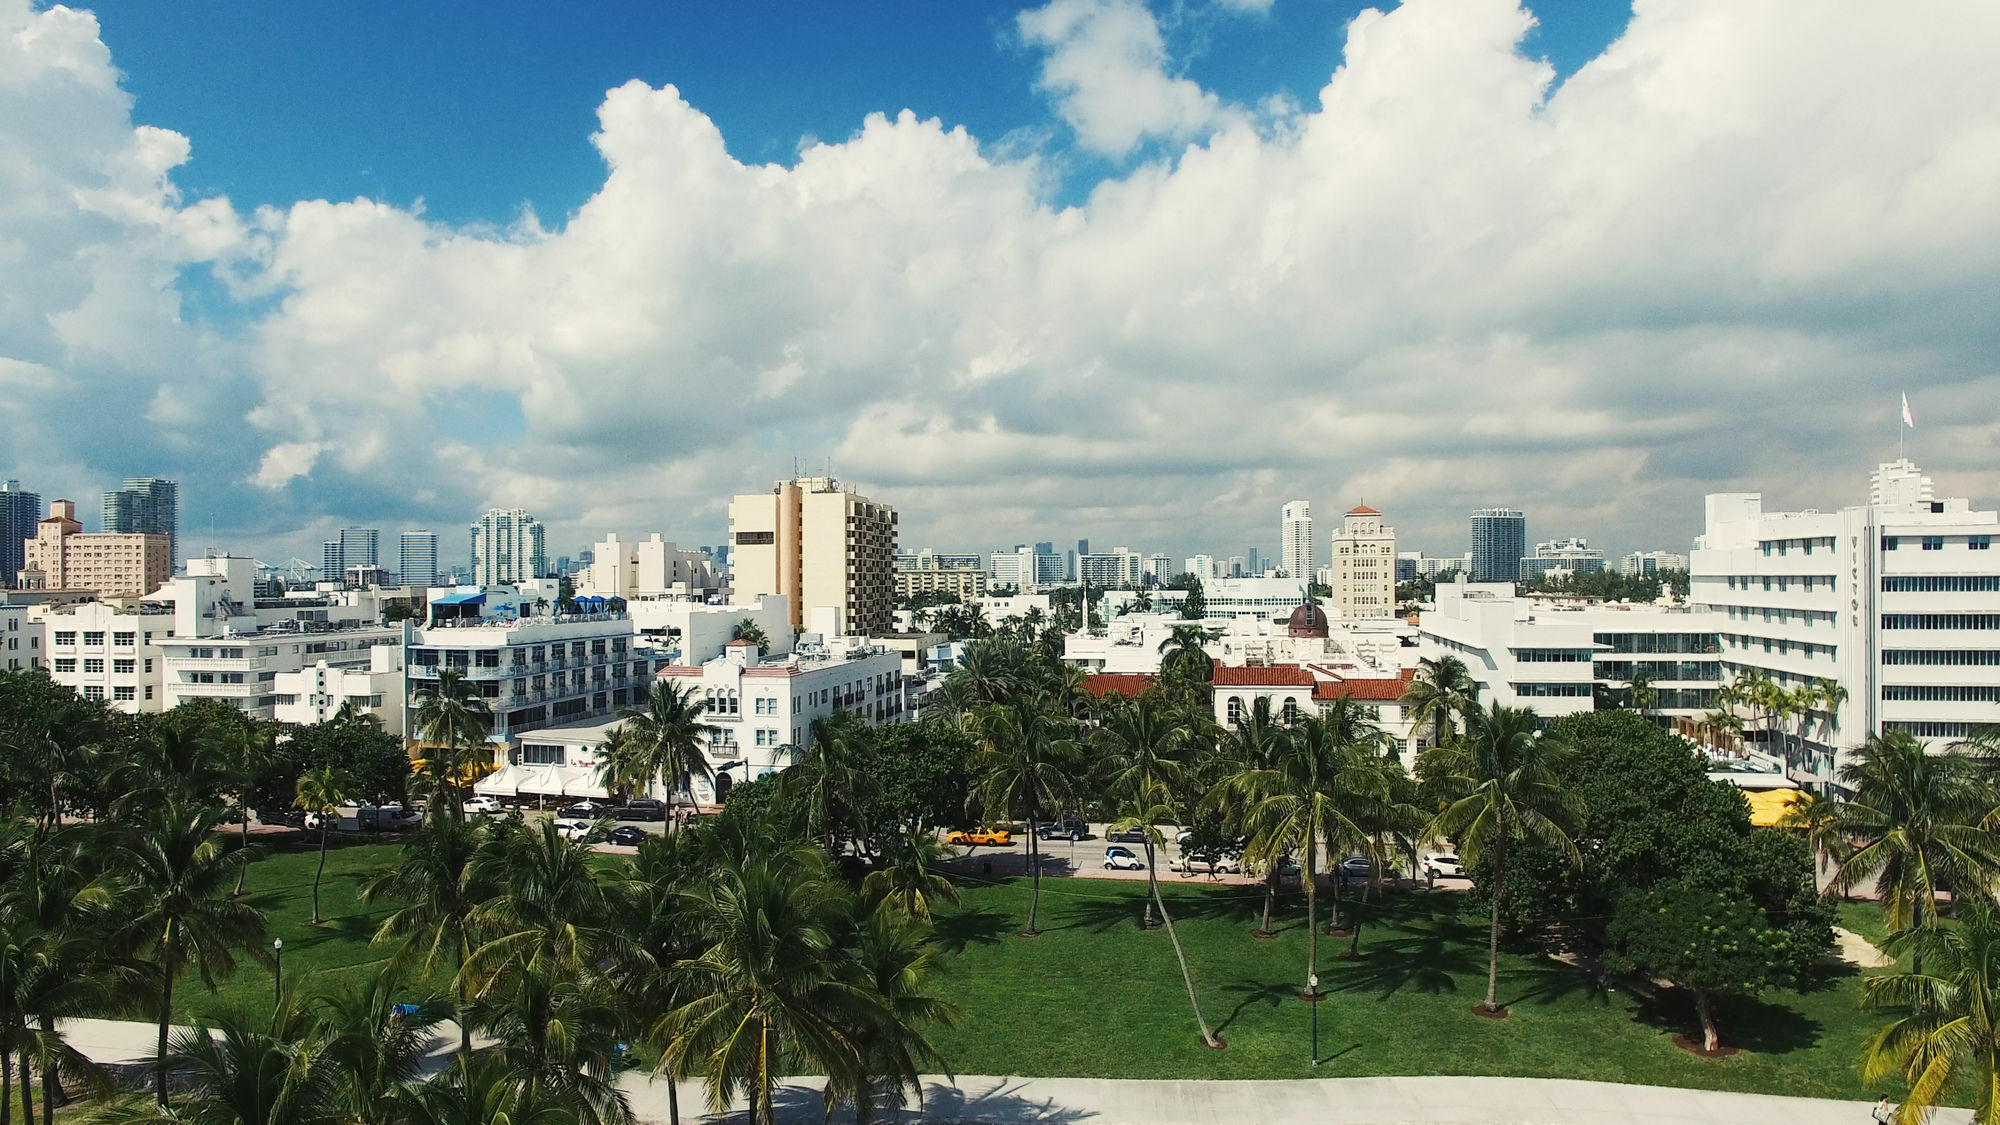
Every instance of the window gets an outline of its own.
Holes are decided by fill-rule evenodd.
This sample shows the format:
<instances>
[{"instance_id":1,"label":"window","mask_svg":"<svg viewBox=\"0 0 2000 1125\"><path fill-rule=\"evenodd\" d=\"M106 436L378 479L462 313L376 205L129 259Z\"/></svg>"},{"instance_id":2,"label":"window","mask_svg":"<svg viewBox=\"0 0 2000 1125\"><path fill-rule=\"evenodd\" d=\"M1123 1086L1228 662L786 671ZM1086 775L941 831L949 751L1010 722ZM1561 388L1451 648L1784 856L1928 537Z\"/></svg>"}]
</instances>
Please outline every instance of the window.
<instances>
[{"instance_id":1,"label":"window","mask_svg":"<svg viewBox=\"0 0 2000 1125\"><path fill-rule=\"evenodd\" d=\"M1881 547L1883 551L1895 551L1898 547L1898 539L1894 536L1883 536L1881 539Z\"/></svg>"},{"instance_id":2,"label":"window","mask_svg":"<svg viewBox=\"0 0 2000 1125\"><path fill-rule=\"evenodd\" d=\"M83 694L86 699L97 701L102 701L104 698L104 688L100 685L86 685L83 690Z\"/></svg>"},{"instance_id":3,"label":"window","mask_svg":"<svg viewBox=\"0 0 2000 1125\"><path fill-rule=\"evenodd\" d=\"M1921 543L1921 549L1925 551L1939 551L1943 549L1943 538L1940 536L1923 536Z\"/></svg>"},{"instance_id":4,"label":"window","mask_svg":"<svg viewBox=\"0 0 2000 1125\"><path fill-rule=\"evenodd\" d=\"M1964 722L1927 722L1923 721L1909 722L1888 721L1883 724L1884 730L1899 730L1924 738L1965 738L1969 733L1972 725Z\"/></svg>"},{"instance_id":5,"label":"window","mask_svg":"<svg viewBox=\"0 0 2000 1125\"><path fill-rule=\"evenodd\" d=\"M54 635L54 646L75 646L77 635L75 631L57 631Z\"/></svg>"},{"instance_id":6,"label":"window","mask_svg":"<svg viewBox=\"0 0 2000 1125\"><path fill-rule=\"evenodd\" d=\"M1883 665L1910 666L2000 666L2000 650L1905 650L1885 649L1882 653Z\"/></svg>"},{"instance_id":7,"label":"window","mask_svg":"<svg viewBox=\"0 0 2000 1125\"><path fill-rule=\"evenodd\" d=\"M113 672L120 674L131 674L135 671L136 663L134 659L127 658L113 660Z\"/></svg>"},{"instance_id":8,"label":"window","mask_svg":"<svg viewBox=\"0 0 2000 1125\"><path fill-rule=\"evenodd\" d=\"M59 657L54 659L54 670L58 673L74 673L76 665L76 658Z\"/></svg>"},{"instance_id":9,"label":"window","mask_svg":"<svg viewBox=\"0 0 2000 1125\"><path fill-rule=\"evenodd\" d=\"M1967 547L1971 550L1990 550L1990 536L1984 535L1968 536Z\"/></svg>"},{"instance_id":10,"label":"window","mask_svg":"<svg viewBox=\"0 0 2000 1125\"><path fill-rule=\"evenodd\" d=\"M145 658L143 662L143 671L150 674L153 670L154 662L152 658Z\"/></svg>"},{"instance_id":11,"label":"window","mask_svg":"<svg viewBox=\"0 0 2000 1125\"><path fill-rule=\"evenodd\" d=\"M1238 696L1230 696L1227 702L1227 722L1231 725L1237 725L1241 720L1244 707L1242 698Z\"/></svg>"},{"instance_id":12,"label":"window","mask_svg":"<svg viewBox=\"0 0 2000 1125\"><path fill-rule=\"evenodd\" d=\"M1883 685L1882 698L1887 701L1949 702L2000 702L2000 687L1989 685Z\"/></svg>"},{"instance_id":13,"label":"window","mask_svg":"<svg viewBox=\"0 0 2000 1125\"><path fill-rule=\"evenodd\" d=\"M734 541L736 545L773 545L775 541L775 533L770 531L747 531L734 533Z\"/></svg>"},{"instance_id":14,"label":"window","mask_svg":"<svg viewBox=\"0 0 2000 1125\"><path fill-rule=\"evenodd\" d=\"M136 636L135 632L114 632L113 637L114 645L120 647L130 647L135 644Z\"/></svg>"},{"instance_id":15,"label":"window","mask_svg":"<svg viewBox=\"0 0 2000 1125\"><path fill-rule=\"evenodd\" d=\"M105 642L105 631L84 631L83 636L83 644L88 647L103 647Z\"/></svg>"},{"instance_id":16,"label":"window","mask_svg":"<svg viewBox=\"0 0 2000 1125\"><path fill-rule=\"evenodd\" d=\"M565 748L559 745L544 745L526 744L521 748L522 764L531 765L565 765Z\"/></svg>"},{"instance_id":17,"label":"window","mask_svg":"<svg viewBox=\"0 0 2000 1125\"><path fill-rule=\"evenodd\" d=\"M131 686L119 686L113 688L113 699L117 701L133 701L135 698L135 689Z\"/></svg>"},{"instance_id":18,"label":"window","mask_svg":"<svg viewBox=\"0 0 2000 1125\"><path fill-rule=\"evenodd\" d=\"M154 698L154 687L148 684L144 689L144 698L150 700Z\"/></svg>"},{"instance_id":19,"label":"window","mask_svg":"<svg viewBox=\"0 0 2000 1125\"><path fill-rule=\"evenodd\" d=\"M1950 614L1882 614L1881 627L1886 630L1897 629L1931 629L1986 630L2000 629L2000 614L1954 613Z\"/></svg>"}]
</instances>

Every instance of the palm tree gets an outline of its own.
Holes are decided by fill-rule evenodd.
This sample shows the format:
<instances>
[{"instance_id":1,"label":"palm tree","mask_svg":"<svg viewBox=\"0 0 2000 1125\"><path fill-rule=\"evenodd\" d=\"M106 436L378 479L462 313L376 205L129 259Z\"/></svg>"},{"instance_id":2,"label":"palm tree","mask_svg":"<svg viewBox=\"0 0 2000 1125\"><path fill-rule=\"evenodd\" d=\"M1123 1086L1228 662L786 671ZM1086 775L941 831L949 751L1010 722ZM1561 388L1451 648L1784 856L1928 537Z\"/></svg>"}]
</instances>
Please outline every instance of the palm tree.
<instances>
[{"instance_id":1,"label":"palm tree","mask_svg":"<svg viewBox=\"0 0 2000 1125\"><path fill-rule=\"evenodd\" d=\"M202 1024L176 1033L158 1061L162 1072L175 1074L181 1089L179 1103L169 1110L164 1102L152 1108L122 1107L101 1115L101 1119L123 1125L322 1125L332 1120L325 1105L329 1073L313 1064L318 1047L308 1020L294 1003L282 999L269 1030L258 1030L239 1014L225 1013L212 1025Z\"/></svg>"},{"instance_id":2,"label":"palm tree","mask_svg":"<svg viewBox=\"0 0 2000 1125\"><path fill-rule=\"evenodd\" d=\"M1246 715L1229 728L1226 740L1219 748L1230 774L1274 768L1286 731L1273 717L1270 695L1258 695ZM1276 861L1264 864L1265 892L1261 924L1252 936L1267 938L1276 936L1271 924L1282 876L1281 867ZM1222 810L1230 827L1247 835L1247 827L1238 807L1232 805Z\"/></svg>"},{"instance_id":3,"label":"palm tree","mask_svg":"<svg viewBox=\"0 0 2000 1125\"><path fill-rule=\"evenodd\" d=\"M1464 746L1432 751L1446 790L1457 796L1424 831L1425 838L1458 838L1460 854L1469 866L1490 864L1492 905L1489 940L1489 984L1481 1012L1496 1016L1505 1011L1498 1004L1497 983L1501 906L1508 850L1516 840L1535 840L1551 847L1574 864L1579 856L1569 831L1577 816L1575 795L1561 788L1561 769L1573 751L1564 742L1539 733L1539 719L1531 709L1505 708L1496 703L1474 722Z\"/></svg>"},{"instance_id":4,"label":"palm tree","mask_svg":"<svg viewBox=\"0 0 2000 1125\"><path fill-rule=\"evenodd\" d=\"M793 763L781 774L781 783L794 798L793 804L803 822L799 827L807 838L820 842L830 855L838 853L838 831L844 824L854 829L857 835L866 835L866 826L859 823L860 810L867 808L878 786L867 768L870 729L862 718L851 713L837 713L811 721L807 743L803 750L793 748Z\"/></svg>"},{"instance_id":5,"label":"palm tree","mask_svg":"<svg viewBox=\"0 0 2000 1125\"><path fill-rule=\"evenodd\" d=\"M618 1025L622 1017L615 987L609 976L594 972L549 971L552 965L511 975L506 988L488 993L476 1004L476 1022L498 1039L497 1052L517 1074L550 1099L565 1105L586 1125L625 1125L633 1120L629 1103L616 1084L611 1067L619 1040Z\"/></svg>"},{"instance_id":6,"label":"palm tree","mask_svg":"<svg viewBox=\"0 0 2000 1125\"><path fill-rule=\"evenodd\" d=\"M316 817L320 833L319 859L313 889L313 916L309 926L321 925L320 891L327 860L328 843L333 822L338 818L338 809L350 799L351 781L330 765L303 774L297 779L294 806Z\"/></svg>"},{"instance_id":7,"label":"palm tree","mask_svg":"<svg viewBox=\"0 0 2000 1125\"><path fill-rule=\"evenodd\" d=\"M1991 789L1976 760L1954 749L1933 755L1909 732L1890 731L1869 737L1838 773L1840 783L1854 796L1839 807L1847 834L1868 841L1837 867L1826 893L1843 893L1871 878L1883 905L1886 928L1892 933L1937 923L1939 892L1949 890L1965 895L1985 893L2000 872L2000 837L1981 823L1994 804Z\"/></svg>"},{"instance_id":8,"label":"palm tree","mask_svg":"<svg viewBox=\"0 0 2000 1125\"><path fill-rule=\"evenodd\" d=\"M900 1111L909 1093L921 1097L921 1073L926 1069L949 1072L946 1061L924 1034L925 1025L957 1023L960 1013L931 994L930 987L941 967L927 930L909 914L878 909L870 913L850 940L857 984L873 1001L867 1013L875 1018L845 1029L854 1043L857 1065L850 1073L831 1075L827 1088L828 1107L845 1100L854 1106L857 1125L872 1121L880 1102Z\"/></svg>"},{"instance_id":9,"label":"palm tree","mask_svg":"<svg viewBox=\"0 0 2000 1125\"><path fill-rule=\"evenodd\" d=\"M1208 683L1213 677L1213 662L1203 645L1212 638L1208 631L1198 624L1175 625L1170 634L1157 648L1163 654L1161 664L1161 678L1178 678L1193 682Z\"/></svg>"},{"instance_id":10,"label":"palm tree","mask_svg":"<svg viewBox=\"0 0 2000 1125\"><path fill-rule=\"evenodd\" d=\"M358 989L336 991L312 998L313 1042L317 1045L320 1062L325 1068L325 1084L321 1090L331 1117L343 1125L362 1125L395 1120L399 1090L418 1079L432 1039L432 1029L450 1015L449 1006L428 998L412 1004L403 999L410 984L404 964L391 958Z\"/></svg>"},{"instance_id":11,"label":"palm tree","mask_svg":"<svg viewBox=\"0 0 2000 1125\"><path fill-rule=\"evenodd\" d=\"M886 905L916 919L929 921L934 901L958 902L958 895L951 880L935 871L933 865L952 857L951 849L940 842L935 831L913 822L903 833L889 840L882 866L864 878L861 889L863 902L875 906Z\"/></svg>"},{"instance_id":12,"label":"palm tree","mask_svg":"<svg viewBox=\"0 0 2000 1125\"><path fill-rule=\"evenodd\" d=\"M1121 804L1166 804L1183 789L1190 731L1175 722L1159 691L1146 691L1133 701L1113 704L1089 740L1097 754L1100 791ZM1154 895L1148 899L1141 927L1153 929ZM1147 844L1149 873L1155 860L1150 834Z\"/></svg>"},{"instance_id":13,"label":"palm tree","mask_svg":"<svg viewBox=\"0 0 2000 1125\"><path fill-rule=\"evenodd\" d=\"M717 867L701 885L689 889L684 900L703 936L700 953L680 966L688 981L685 1003L661 1016L648 1032L653 1041L665 1044L664 1064L669 1071L701 1070L711 1109L721 1113L740 1089L749 1092L751 1121L776 1122L771 1094L775 1075L798 1069L849 1077L861 1068L860 1050L844 1029L882 1017L879 1004L842 969L836 939L852 908L851 899L818 849L788 849L777 853L755 848L717 856Z\"/></svg>"},{"instance_id":14,"label":"palm tree","mask_svg":"<svg viewBox=\"0 0 2000 1125\"><path fill-rule=\"evenodd\" d=\"M552 980L579 973L616 949L619 939L613 924L627 900L621 871L596 865L588 840L572 840L559 833L553 819L530 824L517 818L502 823L491 842L473 858L474 879L493 889L493 894L473 911L473 926L488 937L472 953L461 973L475 980L474 997L525 974L539 974Z\"/></svg>"},{"instance_id":15,"label":"palm tree","mask_svg":"<svg viewBox=\"0 0 2000 1125\"><path fill-rule=\"evenodd\" d=\"M1809 792L1802 792L1778 819L1777 827L1799 833L1814 853L1817 870L1824 876L1829 862L1837 864L1843 861L1850 849L1845 816L1838 802Z\"/></svg>"},{"instance_id":16,"label":"palm tree","mask_svg":"<svg viewBox=\"0 0 2000 1125\"><path fill-rule=\"evenodd\" d=\"M720 729L702 720L710 701L700 697L695 687L656 680L642 707L630 707L620 710L622 739L615 754L607 754L599 764L600 777L607 786L646 794L655 781L664 781L669 787L669 804L674 803L695 777L712 780L714 773L705 750L709 740Z\"/></svg>"},{"instance_id":17,"label":"palm tree","mask_svg":"<svg viewBox=\"0 0 2000 1125\"><path fill-rule=\"evenodd\" d=\"M460 1056L452 1066L419 1085L401 1087L396 1098L400 1119L412 1125L575 1125L577 1118L571 1107L546 1088L534 1082L498 1054L484 1053L478 1056Z\"/></svg>"},{"instance_id":18,"label":"palm tree","mask_svg":"<svg viewBox=\"0 0 2000 1125\"><path fill-rule=\"evenodd\" d=\"M417 691L417 705L411 717L414 734L434 747L427 754L426 782L432 791L433 803L457 809L460 805L459 785L472 748L484 745L492 729L493 713L474 685L465 681L457 670L446 668L439 670L436 682L424 684Z\"/></svg>"},{"instance_id":19,"label":"palm tree","mask_svg":"<svg viewBox=\"0 0 2000 1125\"><path fill-rule=\"evenodd\" d=\"M249 826L252 797L267 764L276 759L279 728L277 724L254 724L235 732L225 741L222 756L223 770L227 783L225 792L234 799L241 830L241 847L247 850L250 845ZM233 892L238 898L243 897L249 864L245 863L239 870L238 883ZM352 704L343 702L343 710Z\"/></svg>"},{"instance_id":20,"label":"palm tree","mask_svg":"<svg viewBox=\"0 0 2000 1125\"><path fill-rule=\"evenodd\" d=\"M1913 970L1872 975L1863 982L1863 1007L1903 1014L1871 1035L1865 1044L1861 1078L1870 1084L1895 1074L1907 1081L1910 1089L1894 1120L1909 1125L1924 1121L1948 1094L1969 1077L1978 1097L1972 1122L1985 1125L2000 1123L2000 984L1995 967L2000 964L2000 920L1991 901L1969 898L1959 919L1936 926L1905 930L1890 936L1887 950L1895 955L1910 954Z\"/></svg>"},{"instance_id":21,"label":"palm tree","mask_svg":"<svg viewBox=\"0 0 2000 1125\"><path fill-rule=\"evenodd\" d=\"M485 846L488 834L487 826L445 809L429 826L402 847L400 863L365 882L358 896L364 904L382 901L402 904L383 920L372 939L375 943L402 942L398 961L413 960L425 976L449 966L460 1011L460 1056L471 1055L470 1028L467 1015L472 997L470 979L462 971L478 938L473 916L492 895L491 868L474 862Z\"/></svg>"},{"instance_id":22,"label":"palm tree","mask_svg":"<svg viewBox=\"0 0 2000 1125\"><path fill-rule=\"evenodd\" d=\"M1017 812L1026 819L1032 889L1030 915L1022 936L1038 936L1040 868L1037 826L1043 812L1058 809L1073 786L1077 747L1069 718L1036 696L1011 704L991 705L981 720L979 748L973 769L979 780L973 803L993 814L1007 815Z\"/></svg>"},{"instance_id":23,"label":"palm tree","mask_svg":"<svg viewBox=\"0 0 2000 1125\"><path fill-rule=\"evenodd\" d=\"M1477 711L1478 684L1473 680L1466 665L1456 656L1421 659L1414 675L1401 700L1401 706L1413 729L1429 723L1432 729L1431 746L1443 746L1449 736L1460 730Z\"/></svg>"},{"instance_id":24,"label":"palm tree","mask_svg":"<svg viewBox=\"0 0 2000 1125\"><path fill-rule=\"evenodd\" d=\"M262 948L264 932L263 916L246 904L232 900L230 888L239 866L249 858L243 852L228 848L213 831L226 817L220 809L172 802L155 809L145 823L122 839L113 863L131 884L125 940L150 969L157 998L158 1044L155 1090L158 1106L167 1106L169 1040L175 983L185 969L197 969L203 984L213 990L217 977L234 971L238 953Z\"/></svg>"},{"instance_id":25,"label":"palm tree","mask_svg":"<svg viewBox=\"0 0 2000 1125\"><path fill-rule=\"evenodd\" d=\"M1635 666L1626 679L1625 690L1627 704L1642 715L1648 714L1657 702L1659 693L1652 675L1641 667Z\"/></svg>"},{"instance_id":26,"label":"palm tree","mask_svg":"<svg viewBox=\"0 0 2000 1125\"><path fill-rule=\"evenodd\" d=\"M768 636L762 628L754 619L745 617L734 626L732 639L749 643L756 646L761 655L768 646Z\"/></svg>"},{"instance_id":27,"label":"palm tree","mask_svg":"<svg viewBox=\"0 0 2000 1125\"><path fill-rule=\"evenodd\" d=\"M1107 834L1137 827L1144 835L1147 858L1146 867L1150 900L1156 909L1171 942L1203 1042L1208 1048L1219 1049L1227 1045L1211 1031L1201 1010L1186 956L1159 891L1156 856L1164 841L1157 826L1161 822L1173 822L1179 819L1172 808L1156 799L1166 795L1156 787L1147 784L1136 791L1123 808L1123 814L1107 829Z\"/></svg>"},{"instance_id":28,"label":"palm tree","mask_svg":"<svg viewBox=\"0 0 2000 1125\"><path fill-rule=\"evenodd\" d=\"M61 1076L79 1080L101 1091L111 1088L107 1074L67 1043L60 1022L110 1007L130 977L108 939L116 927L119 905L115 880L98 872L90 836L70 827L47 837L17 830L7 842L11 855L0 897L0 1124L9 1120L10 1059L20 1054L24 1121L30 1122L29 1077L31 1069L42 1074L43 1120L52 1122Z\"/></svg>"}]
</instances>

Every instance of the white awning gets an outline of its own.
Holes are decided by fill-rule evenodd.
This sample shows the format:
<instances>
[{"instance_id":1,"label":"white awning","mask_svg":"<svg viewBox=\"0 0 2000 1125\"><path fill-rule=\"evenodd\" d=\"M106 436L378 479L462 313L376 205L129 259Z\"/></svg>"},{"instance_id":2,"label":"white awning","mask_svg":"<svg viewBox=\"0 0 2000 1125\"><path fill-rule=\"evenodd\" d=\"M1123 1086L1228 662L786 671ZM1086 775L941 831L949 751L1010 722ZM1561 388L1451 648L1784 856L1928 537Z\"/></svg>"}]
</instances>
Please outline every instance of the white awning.
<instances>
[{"instance_id":1,"label":"white awning","mask_svg":"<svg viewBox=\"0 0 2000 1125\"><path fill-rule=\"evenodd\" d=\"M523 794L562 795L563 772L562 767L550 765L535 767L524 767L525 774L518 783L518 791Z\"/></svg>"},{"instance_id":2,"label":"white awning","mask_svg":"<svg viewBox=\"0 0 2000 1125\"><path fill-rule=\"evenodd\" d=\"M598 781L596 768L566 767L561 770L562 776L560 795L568 797L581 797L608 798L609 794L605 786Z\"/></svg>"},{"instance_id":3,"label":"white awning","mask_svg":"<svg viewBox=\"0 0 2000 1125\"><path fill-rule=\"evenodd\" d=\"M475 782L474 787L475 793L498 797L513 797L518 795L519 787L531 772L526 768L515 765L509 765Z\"/></svg>"}]
</instances>

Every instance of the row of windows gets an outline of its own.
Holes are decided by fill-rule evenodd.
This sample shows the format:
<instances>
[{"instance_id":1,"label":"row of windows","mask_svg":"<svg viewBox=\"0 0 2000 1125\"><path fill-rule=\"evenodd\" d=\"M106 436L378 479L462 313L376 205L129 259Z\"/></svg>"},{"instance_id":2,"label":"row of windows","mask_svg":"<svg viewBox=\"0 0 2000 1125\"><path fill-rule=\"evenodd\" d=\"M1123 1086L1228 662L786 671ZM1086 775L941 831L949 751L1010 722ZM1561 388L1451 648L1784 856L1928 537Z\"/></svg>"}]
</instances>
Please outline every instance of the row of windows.
<instances>
[{"instance_id":1,"label":"row of windows","mask_svg":"<svg viewBox=\"0 0 2000 1125\"><path fill-rule=\"evenodd\" d=\"M1760 552L1767 556L1776 555L1783 556L1794 550L1799 550L1808 555L1814 553L1815 549L1829 551L1835 550L1835 539L1831 537L1815 537L1808 538L1760 541Z\"/></svg>"},{"instance_id":2,"label":"row of windows","mask_svg":"<svg viewBox=\"0 0 2000 1125\"><path fill-rule=\"evenodd\" d=\"M1757 590L1786 592L1795 588L1805 592L1820 590L1832 591L1836 589L1835 577L1830 575L1786 575L1746 576L1727 576L1728 589Z\"/></svg>"},{"instance_id":3,"label":"row of windows","mask_svg":"<svg viewBox=\"0 0 2000 1125\"><path fill-rule=\"evenodd\" d=\"M1880 589L1884 592L1955 592L2000 592L2000 575L1959 575L1955 576L1882 576Z\"/></svg>"},{"instance_id":4,"label":"row of windows","mask_svg":"<svg viewBox=\"0 0 2000 1125\"><path fill-rule=\"evenodd\" d=\"M1967 630L1987 630L2000 629L2000 614L1883 614L1881 620L1881 627L1886 630L1925 630L1944 629Z\"/></svg>"},{"instance_id":5,"label":"row of windows","mask_svg":"<svg viewBox=\"0 0 2000 1125\"><path fill-rule=\"evenodd\" d=\"M1517 661L1532 663L1586 663L1591 661L1593 654L1591 650L1545 649L1517 649L1512 652Z\"/></svg>"},{"instance_id":6,"label":"row of windows","mask_svg":"<svg viewBox=\"0 0 2000 1125\"><path fill-rule=\"evenodd\" d=\"M119 631L111 634L112 644L118 647L133 647L137 640L137 632ZM105 631L83 631L82 642L85 647L102 647L105 643L106 635ZM54 632L54 644L62 646L73 646L77 644L77 631L64 630ZM147 633L147 640L150 644L151 634Z\"/></svg>"},{"instance_id":7,"label":"row of windows","mask_svg":"<svg viewBox=\"0 0 2000 1125\"><path fill-rule=\"evenodd\" d=\"M2000 650L1901 650L1885 649L1882 653L1883 665L1926 666L2000 666Z\"/></svg>"},{"instance_id":8,"label":"row of windows","mask_svg":"<svg viewBox=\"0 0 2000 1125\"><path fill-rule=\"evenodd\" d=\"M137 660L130 658L121 658L112 660L112 671L116 674L133 674L137 668ZM68 657L59 657L54 659L54 671L61 673L74 673L77 669L78 658ZM82 671L86 674L102 674L105 669L105 661L101 658L82 658ZM144 661L145 671L150 674L153 670L153 661L149 658Z\"/></svg>"},{"instance_id":9,"label":"row of windows","mask_svg":"<svg viewBox=\"0 0 2000 1125\"><path fill-rule=\"evenodd\" d=\"M1921 549L1925 551L1940 551L1944 549L1947 536L1924 536L1912 537L1884 536L1880 539L1883 551L1892 551L1900 549L1902 539L1914 538L1919 540ZM1971 550L1990 550L1991 536L1985 535L1964 536L1966 547Z\"/></svg>"},{"instance_id":10,"label":"row of windows","mask_svg":"<svg viewBox=\"0 0 2000 1125\"><path fill-rule=\"evenodd\" d=\"M119 686L113 688L111 699L120 702L135 701L137 697L134 686ZM83 689L84 698L95 701L105 700L105 688L101 685L86 685ZM153 687L147 686L144 690L144 698L149 700L153 698Z\"/></svg>"},{"instance_id":11,"label":"row of windows","mask_svg":"<svg viewBox=\"0 0 2000 1125\"><path fill-rule=\"evenodd\" d=\"M1711 654L1718 651L1718 636L1712 633L1595 633L1593 641L1613 654Z\"/></svg>"},{"instance_id":12,"label":"row of windows","mask_svg":"<svg viewBox=\"0 0 2000 1125\"><path fill-rule=\"evenodd\" d=\"M1799 610L1776 609L1742 606L1725 606L1726 615L1731 619L1750 620L1760 620L1767 623L1782 623L1794 621L1809 625L1823 622L1829 624L1837 623L1837 611Z\"/></svg>"},{"instance_id":13,"label":"row of windows","mask_svg":"<svg viewBox=\"0 0 2000 1125\"><path fill-rule=\"evenodd\" d=\"M1743 649L1760 648L1762 652L1788 655L1795 652L1808 657L1820 655L1834 657L1838 646L1743 635L1728 635L1733 644Z\"/></svg>"},{"instance_id":14,"label":"row of windows","mask_svg":"<svg viewBox=\"0 0 2000 1125\"><path fill-rule=\"evenodd\" d=\"M1904 731L1918 737L1933 738L1963 738L1967 736L1974 725L1962 722L1909 721L1890 721L1883 724L1885 729Z\"/></svg>"},{"instance_id":15,"label":"row of windows","mask_svg":"<svg viewBox=\"0 0 2000 1125\"><path fill-rule=\"evenodd\" d=\"M2000 702L2000 686L1984 685L1901 685L1883 685L1882 698L1886 701L1943 702Z\"/></svg>"},{"instance_id":16,"label":"row of windows","mask_svg":"<svg viewBox=\"0 0 2000 1125\"><path fill-rule=\"evenodd\" d=\"M1594 693L1594 685L1590 683L1517 683L1511 685L1516 695L1524 697L1591 697Z\"/></svg>"}]
</instances>

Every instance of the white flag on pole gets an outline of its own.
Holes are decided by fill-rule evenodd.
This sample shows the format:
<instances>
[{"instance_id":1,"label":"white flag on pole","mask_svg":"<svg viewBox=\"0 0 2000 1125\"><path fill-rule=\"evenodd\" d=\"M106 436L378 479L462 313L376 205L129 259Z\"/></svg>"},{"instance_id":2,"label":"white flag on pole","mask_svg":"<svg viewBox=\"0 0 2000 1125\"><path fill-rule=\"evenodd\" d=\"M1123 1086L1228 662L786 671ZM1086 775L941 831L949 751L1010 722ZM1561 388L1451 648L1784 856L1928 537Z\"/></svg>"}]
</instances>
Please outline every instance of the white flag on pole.
<instances>
[{"instance_id":1,"label":"white flag on pole","mask_svg":"<svg viewBox=\"0 0 2000 1125\"><path fill-rule=\"evenodd\" d=\"M1906 392L1902 394L1902 419L1904 426L1911 428L1915 425L1910 405L1907 396Z\"/></svg>"}]
</instances>

